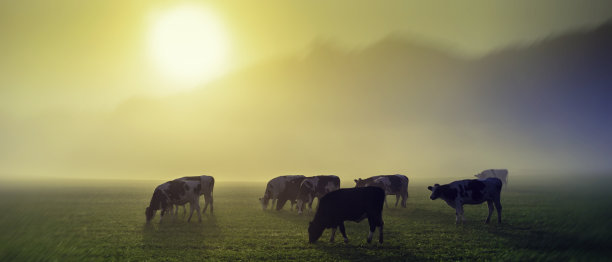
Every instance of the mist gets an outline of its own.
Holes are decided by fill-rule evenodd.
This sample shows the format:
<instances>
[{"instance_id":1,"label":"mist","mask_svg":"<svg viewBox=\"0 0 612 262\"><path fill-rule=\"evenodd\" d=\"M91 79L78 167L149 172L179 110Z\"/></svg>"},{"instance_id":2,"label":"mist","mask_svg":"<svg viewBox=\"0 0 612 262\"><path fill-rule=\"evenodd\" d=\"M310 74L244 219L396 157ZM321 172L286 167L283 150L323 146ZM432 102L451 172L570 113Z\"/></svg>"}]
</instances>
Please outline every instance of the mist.
<instances>
[{"instance_id":1,"label":"mist","mask_svg":"<svg viewBox=\"0 0 612 262\"><path fill-rule=\"evenodd\" d=\"M518 173L536 170L551 173L601 173L612 169L606 158L611 152L609 101L612 95L605 85L612 80L605 70L610 67L611 26L607 24L596 28L576 31L527 46L507 48L476 59L467 59L401 36L390 36L362 49L345 49L329 42L313 44L305 55L294 55L245 68L204 86L169 95L142 95L129 98L110 110L96 112L68 110L49 111L33 116L0 115L0 160L2 177L32 176L108 178L161 178L200 174L214 175L221 180L263 180L277 175L294 174L313 175L334 174L346 179L382 174L402 173L411 177L440 176L469 176L486 168L507 168Z\"/></svg>"}]
</instances>

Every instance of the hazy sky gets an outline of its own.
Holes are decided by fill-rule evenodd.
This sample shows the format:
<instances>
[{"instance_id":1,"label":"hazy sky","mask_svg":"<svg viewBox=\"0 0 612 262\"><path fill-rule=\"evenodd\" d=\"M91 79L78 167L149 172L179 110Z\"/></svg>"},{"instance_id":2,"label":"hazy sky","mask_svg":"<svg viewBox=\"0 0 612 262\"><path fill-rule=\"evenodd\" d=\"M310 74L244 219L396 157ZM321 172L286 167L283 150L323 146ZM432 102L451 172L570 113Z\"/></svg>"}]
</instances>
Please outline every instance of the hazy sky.
<instances>
[{"instance_id":1,"label":"hazy sky","mask_svg":"<svg viewBox=\"0 0 612 262\"><path fill-rule=\"evenodd\" d=\"M127 104L132 106L143 97L152 96L156 99L193 91L192 87L164 77L152 60L150 52L152 26L169 10L182 5L199 6L212 14L222 29L227 41L227 74L267 61L285 57L302 57L315 42L330 42L348 50L361 49L390 35L398 35L462 57L478 57L494 50L509 46L527 44L569 31L598 25L612 18L612 1L489 1L367 1L349 0L327 1L138 1L98 0L88 1L66 0L0 1L0 126L6 134L0 135L0 163L14 163L17 158L33 165L24 168L0 169L0 172L35 172L57 164L60 159L71 162L76 150L69 145L79 145L92 137L84 134L100 127L101 120L112 119ZM115 144L106 144L106 154L125 141L118 139ZM192 138L198 136L194 130L206 129L199 125L189 132ZM133 116L120 116L121 121L133 120ZM104 125L107 133L120 132ZM125 170L135 167L124 163ZM199 119L181 120L189 123ZM162 131L156 138L165 137ZM172 164L180 166L180 161Z\"/></svg>"},{"instance_id":2,"label":"hazy sky","mask_svg":"<svg viewBox=\"0 0 612 262\"><path fill-rule=\"evenodd\" d=\"M184 3L200 4L216 14L227 33L230 57L228 63L231 68L239 68L262 60L304 52L313 41L332 41L349 48L360 48L391 34L404 34L416 40L431 43L463 55L480 55L491 50L518 43L527 43L572 29L599 24L612 16L612 1L391 1L122 1L26 0L26 1L0 1L0 75L0 110L20 113L52 108L67 108L111 107L121 100L134 94L174 91L172 82L162 81L147 52L147 35L157 13Z\"/></svg>"}]
</instances>

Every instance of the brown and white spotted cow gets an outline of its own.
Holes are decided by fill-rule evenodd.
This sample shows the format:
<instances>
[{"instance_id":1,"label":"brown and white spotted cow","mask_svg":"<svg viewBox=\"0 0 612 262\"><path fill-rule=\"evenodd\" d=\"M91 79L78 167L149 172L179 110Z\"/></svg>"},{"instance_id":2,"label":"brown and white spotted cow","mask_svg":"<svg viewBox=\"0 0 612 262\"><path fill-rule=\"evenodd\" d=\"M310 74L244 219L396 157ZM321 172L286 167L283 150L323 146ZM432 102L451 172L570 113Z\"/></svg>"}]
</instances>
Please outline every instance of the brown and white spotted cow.
<instances>
[{"instance_id":1,"label":"brown and white spotted cow","mask_svg":"<svg viewBox=\"0 0 612 262\"><path fill-rule=\"evenodd\" d=\"M318 176L308 177L304 179L300 185L298 192L297 200L297 204L298 214L302 214L305 208L306 204L308 204L309 212L312 210L312 204L315 198L321 199L325 195L330 192L340 189L340 181L339 177L332 175L327 175L325 176Z\"/></svg>"},{"instance_id":2,"label":"brown and white spotted cow","mask_svg":"<svg viewBox=\"0 0 612 262\"><path fill-rule=\"evenodd\" d=\"M177 180L190 181L198 181L201 185L199 194L204 196L204 206L202 212L204 214L210 203L210 213L213 214L213 191L215 182L214 177L204 175L200 176L182 177ZM177 209L178 211L178 206Z\"/></svg>"},{"instance_id":3,"label":"brown and white spotted cow","mask_svg":"<svg viewBox=\"0 0 612 262\"><path fill-rule=\"evenodd\" d=\"M408 188L409 180L406 176L398 174L393 175L385 175L375 176L365 179L360 178L355 180L356 186L357 187L375 186L383 189L386 195L395 195L396 199L395 208L398 205L400 197L402 198L401 205L402 207L406 208L406 200L408 197ZM388 205L385 196L385 204L388 209Z\"/></svg>"},{"instance_id":4,"label":"brown and white spotted cow","mask_svg":"<svg viewBox=\"0 0 612 262\"><path fill-rule=\"evenodd\" d=\"M500 194L502 186L502 181L497 178L488 178L483 180L465 180L455 181L449 184L443 185L435 184L433 187L429 185L428 189L433 192L430 197L433 200L440 198L444 200L448 205L456 210L456 223L458 224L461 218L462 224L465 220L463 206L465 204L480 204L486 201L488 205L489 212L485 223L489 223L494 207L497 209L498 219L498 223L501 223L501 217L502 207L500 201Z\"/></svg>"},{"instance_id":5,"label":"brown and white spotted cow","mask_svg":"<svg viewBox=\"0 0 612 262\"><path fill-rule=\"evenodd\" d=\"M473 175L479 179L494 178L499 178L506 187L507 184L508 170L506 169L487 169L489 170L485 170L478 174Z\"/></svg>"},{"instance_id":6,"label":"brown and white spotted cow","mask_svg":"<svg viewBox=\"0 0 612 262\"><path fill-rule=\"evenodd\" d=\"M281 210L286 202L290 200L291 206L291 210L293 210L293 206L295 205L299 187L303 180L304 180L305 176L301 175L290 175L286 176L280 176L273 179L268 182L266 188L263 198L259 198L263 210L266 210L271 199L272 201L272 209L275 205L277 210Z\"/></svg>"},{"instance_id":7,"label":"brown and white spotted cow","mask_svg":"<svg viewBox=\"0 0 612 262\"><path fill-rule=\"evenodd\" d=\"M158 186L155 189L149 205L145 211L147 224L152 219L158 210L161 210L160 219L160 224L166 214L171 212L173 205L183 205L190 202L190 214L188 219L188 223L193 215L194 210L196 210L201 223L201 217L199 203L199 198L201 189L201 185L199 181L188 181L176 179L176 180L169 181Z\"/></svg>"}]
</instances>

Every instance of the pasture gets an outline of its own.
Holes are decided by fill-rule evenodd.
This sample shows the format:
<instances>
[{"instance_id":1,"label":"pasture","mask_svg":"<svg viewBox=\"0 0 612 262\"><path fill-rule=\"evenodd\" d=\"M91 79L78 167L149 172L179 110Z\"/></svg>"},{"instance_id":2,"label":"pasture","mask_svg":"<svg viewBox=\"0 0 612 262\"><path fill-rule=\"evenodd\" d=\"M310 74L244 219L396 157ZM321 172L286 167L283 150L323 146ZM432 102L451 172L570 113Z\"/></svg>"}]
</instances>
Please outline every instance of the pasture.
<instances>
[{"instance_id":1,"label":"pasture","mask_svg":"<svg viewBox=\"0 0 612 262\"><path fill-rule=\"evenodd\" d=\"M496 213L488 226L483 223L487 213L486 205L466 206L465 213L468 220L465 225L455 225L454 211L441 200L431 201L426 186L436 181L420 181L411 177L407 208L386 208L382 211L385 222L385 243L377 244L377 233L372 244L366 244L367 221L359 223L345 222L350 243L346 244L338 236L335 243L329 243L330 230L326 230L317 244L308 244L307 227L314 214L299 215L290 211L288 204L283 211L262 211L257 199L263 195L265 182L238 183L218 181L215 186L215 215L204 214L202 223L197 223L197 217L189 224L182 217L182 209L177 220L169 219L159 224L159 212L150 225L145 224L144 212L155 186L163 181L94 182L67 186L55 185L14 187L6 184L0 185L0 261L139 261L148 260L181 261L291 260L332 261L336 260L395 261L505 260L518 261L536 260L563 261L569 260L588 261L608 260L612 255L612 191L604 189L611 183L598 180L583 184L511 179L509 188L502 190L503 225L495 224ZM343 180L340 187L353 187L353 181ZM388 198L390 206L396 202L393 195ZM437 182L451 182L439 178Z\"/></svg>"}]
</instances>

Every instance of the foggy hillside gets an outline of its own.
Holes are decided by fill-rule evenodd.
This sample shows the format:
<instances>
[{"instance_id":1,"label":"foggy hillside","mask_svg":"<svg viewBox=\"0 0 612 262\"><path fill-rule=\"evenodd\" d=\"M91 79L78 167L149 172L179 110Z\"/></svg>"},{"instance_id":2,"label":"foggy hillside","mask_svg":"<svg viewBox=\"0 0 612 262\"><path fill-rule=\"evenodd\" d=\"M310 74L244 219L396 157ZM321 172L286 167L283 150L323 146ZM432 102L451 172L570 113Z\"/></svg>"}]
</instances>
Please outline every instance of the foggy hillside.
<instances>
[{"instance_id":1,"label":"foggy hillside","mask_svg":"<svg viewBox=\"0 0 612 262\"><path fill-rule=\"evenodd\" d=\"M608 170L612 167L605 158L612 153L611 91L609 85L612 81L612 24L595 29L547 39L529 46L504 49L478 59L468 60L397 37L389 37L361 50L346 51L329 44L313 45L308 55L269 62L242 70L201 88L168 97L136 97L120 104L113 113L90 116L55 116L60 120L38 121L36 125L62 125L49 134L29 134L32 139L12 146L30 148L39 159L53 151L54 160L35 168L64 171L73 170L85 173L96 172L115 177L122 173L133 173L148 177L201 173L221 174L226 179L246 179L293 173L309 175L332 173L347 177L394 173L413 175L469 175L484 168L508 168L518 170L578 170L595 171ZM21 128L12 126L6 133L19 133Z\"/></svg>"}]
</instances>

